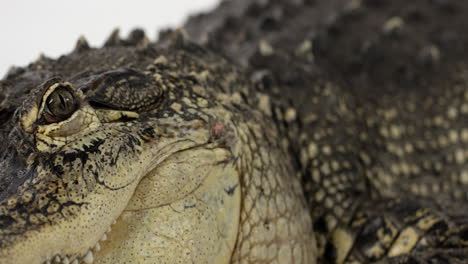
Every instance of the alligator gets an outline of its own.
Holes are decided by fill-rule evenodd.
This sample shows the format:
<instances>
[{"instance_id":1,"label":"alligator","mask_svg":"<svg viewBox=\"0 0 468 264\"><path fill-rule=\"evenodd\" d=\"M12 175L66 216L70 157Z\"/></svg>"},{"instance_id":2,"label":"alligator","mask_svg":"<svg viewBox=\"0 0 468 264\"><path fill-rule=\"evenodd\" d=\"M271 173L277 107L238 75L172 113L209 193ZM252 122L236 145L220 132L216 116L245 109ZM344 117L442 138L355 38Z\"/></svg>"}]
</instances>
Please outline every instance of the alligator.
<instances>
[{"instance_id":1,"label":"alligator","mask_svg":"<svg viewBox=\"0 0 468 264\"><path fill-rule=\"evenodd\" d=\"M91 47L82 36L73 51L56 59L43 56L26 67L12 68L0 83L0 132L3 143L0 147L0 263L394 263L468 263L468 80L466 20L468 2L451 0L316 0L226 0L212 11L190 17L182 29L161 31L157 41L151 41L138 28L123 39L115 30L102 47Z\"/></svg>"}]
</instances>

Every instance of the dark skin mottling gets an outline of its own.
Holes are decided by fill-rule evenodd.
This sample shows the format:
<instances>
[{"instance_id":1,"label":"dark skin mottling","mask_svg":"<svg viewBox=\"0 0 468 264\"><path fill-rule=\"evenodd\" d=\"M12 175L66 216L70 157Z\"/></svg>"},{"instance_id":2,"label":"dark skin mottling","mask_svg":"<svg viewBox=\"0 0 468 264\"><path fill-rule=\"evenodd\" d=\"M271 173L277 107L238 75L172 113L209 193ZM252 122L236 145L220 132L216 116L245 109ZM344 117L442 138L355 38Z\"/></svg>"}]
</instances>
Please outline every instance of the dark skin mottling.
<instances>
[{"instance_id":1,"label":"dark skin mottling","mask_svg":"<svg viewBox=\"0 0 468 264\"><path fill-rule=\"evenodd\" d=\"M162 32L157 42L150 42L141 30L136 30L123 40L115 31L101 48L91 48L82 37L74 51L55 60L43 57L26 67L13 69L0 83L0 136L7 142L0 147L0 263L193 263L464 263L468 257L468 128L468 83L466 19L468 4L462 1L402 0L387 1L371 0L285 1L238 0L222 2L214 11L190 17L183 30Z\"/></svg>"},{"instance_id":2,"label":"dark skin mottling","mask_svg":"<svg viewBox=\"0 0 468 264\"><path fill-rule=\"evenodd\" d=\"M466 232L468 217L466 213L467 190L466 153L468 134L466 128L468 104L466 77L467 41L465 34L467 4L459 1L362 1L280 1L248 1L226 2L214 12L194 17L185 26L198 43L208 46L247 68L250 76L269 88L273 95L293 103L301 120L301 135L294 135L302 165L305 194L309 201L322 262L368 263L380 260L384 263L462 263L467 256Z\"/></svg>"}]
</instances>

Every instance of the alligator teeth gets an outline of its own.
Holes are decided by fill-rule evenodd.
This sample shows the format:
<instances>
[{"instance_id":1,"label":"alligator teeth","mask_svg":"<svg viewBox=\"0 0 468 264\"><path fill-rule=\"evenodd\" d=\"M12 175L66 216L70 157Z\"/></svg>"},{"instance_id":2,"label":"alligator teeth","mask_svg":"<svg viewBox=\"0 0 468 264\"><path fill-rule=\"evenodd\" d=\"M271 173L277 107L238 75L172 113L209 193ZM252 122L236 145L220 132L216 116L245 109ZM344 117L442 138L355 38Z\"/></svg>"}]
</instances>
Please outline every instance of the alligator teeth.
<instances>
[{"instance_id":1,"label":"alligator teeth","mask_svg":"<svg viewBox=\"0 0 468 264\"><path fill-rule=\"evenodd\" d=\"M52 259L51 263L56 264L60 264L64 262L61 261L61 257L58 255L57 255Z\"/></svg>"},{"instance_id":2,"label":"alligator teeth","mask_svg":"<svg viewBox=\"0 0 468 264\"><path fill-rule=\"evenodd\" d=\"M101 248L100 244L101 243L97 242L94 248L95 251L99 251Z\"/></svg>"},{"instance_id":3,"label":"alligator teeth","mask_svg":"<svg viewBox=\"0 0 468 264\"><path fill-rule=\"evenodd\" d=\"M92 252L93 251L88 251L86 255L82 260L85 262L83 263L89 264L93 263L94 259Z\"/></svg>"},{"instance_id":4,"label":"alligator teeth","mask_svg":"<svg viewBox=\"0 0 468 264\"><path fill-rule=\"evenodd\" d=\"M94 262L94 258L93 251L97 252L101 250L101 245L98 241L104 241L108 240L107 233L111 232L111 226L109 226L107 230L96 243L94 247L89 250L88 251L84 256L79 256L75 258L71 257L71 260L68 256L62 255L57 255L46 261L42 263L45 264L78 264L82 263L87 264L91 264ZM115 219L112 224L112 225L116 224L116 223Z\"/></svg>"}]
</instances>

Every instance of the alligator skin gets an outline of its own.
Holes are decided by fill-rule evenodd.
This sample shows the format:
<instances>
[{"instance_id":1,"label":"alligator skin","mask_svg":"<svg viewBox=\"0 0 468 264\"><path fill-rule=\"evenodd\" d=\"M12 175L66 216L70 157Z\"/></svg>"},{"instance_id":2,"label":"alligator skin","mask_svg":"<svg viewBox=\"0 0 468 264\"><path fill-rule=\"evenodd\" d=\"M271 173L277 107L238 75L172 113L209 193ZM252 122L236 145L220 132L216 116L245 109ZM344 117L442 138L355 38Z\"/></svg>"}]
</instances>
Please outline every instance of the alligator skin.
<instances>
[{"instance_id":1,"label":"alligator skin","mask_svg":"<svg viewBox=\"0 0 468 264\"><path fill-rule=\"evenodd\" d=\"M468 2L446 0L327 0L238 0L222 2L214 11L190 17L183 31L163 31L156 43L149 42L142 31L136 30L123 40L114 32L102 48L91 48L82 37L74 51L56 60L42 57L27 67L13 69L0 84L0 134L5 143L0 146L0 263L220 263L468 263L468 81L466 20Z\"/></svg>"}]
</instances>

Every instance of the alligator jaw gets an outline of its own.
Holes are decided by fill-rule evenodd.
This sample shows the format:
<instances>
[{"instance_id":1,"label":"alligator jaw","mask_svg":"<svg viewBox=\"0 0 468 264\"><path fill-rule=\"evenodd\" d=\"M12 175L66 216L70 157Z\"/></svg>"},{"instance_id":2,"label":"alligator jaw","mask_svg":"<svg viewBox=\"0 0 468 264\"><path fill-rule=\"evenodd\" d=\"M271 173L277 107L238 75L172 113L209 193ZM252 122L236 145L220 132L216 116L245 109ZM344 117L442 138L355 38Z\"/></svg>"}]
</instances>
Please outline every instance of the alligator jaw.
<instances>
[{"instance_id":1,"label":"alligator jaw","mask_svg":"<svg viewBox=\"0 0 468 264\"><path fill-rule=\"evenodd\" d=\"M100 140L100 131L92 133L90 142L102 142L94 148L100 151L94 156L87 151L88 159L93 160L93 166L77 166L74 162L84 162L79 159L70 160L70 152L54 155L39 163L35 168L36 174L33 179L18 186L17 193L7 200L6 211L1 211L11 215L17 214L15 210L32 209L41 206L40 196L46 194L53 184L58 184L51 190L60 190L66 187L75 189L75 183L83 185L72 192L73 196L67 194L65 198L74 200L73 205L65 201L65 206L59 207L59 214L50 218L52 223L38 223L36 227L17 224L17 227L1 230L5 232L14 232L26 229L25 233L9 236L10 242L4 239L9 235L1 234L6 247L2 246L0 254L13 263L39 263L60 260L71 262L75 260L89 262L94 258L93 248L113 221L117 219L125 208L139 183L142 178L173 154L196 146L205 144L210 137L210 132L197 122L190 122L182 126L171 126L164 129L165 133L172 134L176 131L183 130L187 138L181 139L172 136L166 137L156 136L162 134L161 130L165 125L163 120L158 120L157 124L148 122L142 127L133 128L144 132L133 131L131 135L136 134L141 136L138 148L133 137L125 132L125 127L112 123L108 125L111 130L120 131L120 138L128 138L134 147L126 150L121 147L119 152L120 157L114 165L105 167L98 172L103 175L102 180L94 178L93 169L103 167L99 164L105 158L111 161L112 157L103 157L98 153L104 153L105 141ZM71 171L64 175L53 174L58 162L62 168L67 168L67 159L74 164ZM24 200L28 193L33 193L34 204ZM84 196L78 195L82 189L90 191ZM81 141L77 141L73 149L77 152ZM30 254L21 254L27 247ZM88 151L90 145L85 145L83 150ZM79 151L71 157L79 157ZM108 145L115 145L109 141ZM35 248L34 253L30 248ZM120 140L117 134L116 140ZM61 199L61 195L55 199Z\"/></svg>"},{"instance_id":2,"label":"alligator jaw","mask_svg":"<svg viewBox=\"0 0 468 264\"><path fill-rule=\"evenodd\" d=\"M191 261L198 263L228 263L236 242L239 225L241 196L241 188L239 182L239 174L235 167L230 151L210 143L190 148L173 154L162 162L142 179L131 199L122 213L112 231L108 236L109 240L101 244L102 250L96 253L94 257L99 263L108 264L119 262L130 263L136 259L146 263L187 263Z\"/></svg>"},{"instance_id":3,"label":"alligator jaw","mask_svg":"<svg viewBox=\"0 0 468 264\"><path fill-rule=\"evenodd\" d=\"M99 251L100 251L101 247L100 242L102 241L106 241L108 233L112 231L110 226L109 228L96 243L94 247L90 248L87 252L87 253L81 256L75 256L75 257L64 255L57 255L52 258L48 260L43 262L43 264L74 264L83 263L90 264L94 262L94 254Z\"/></svg>"}]
</instances>

